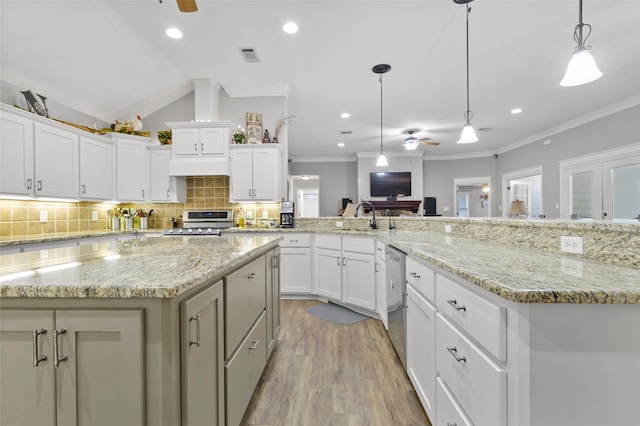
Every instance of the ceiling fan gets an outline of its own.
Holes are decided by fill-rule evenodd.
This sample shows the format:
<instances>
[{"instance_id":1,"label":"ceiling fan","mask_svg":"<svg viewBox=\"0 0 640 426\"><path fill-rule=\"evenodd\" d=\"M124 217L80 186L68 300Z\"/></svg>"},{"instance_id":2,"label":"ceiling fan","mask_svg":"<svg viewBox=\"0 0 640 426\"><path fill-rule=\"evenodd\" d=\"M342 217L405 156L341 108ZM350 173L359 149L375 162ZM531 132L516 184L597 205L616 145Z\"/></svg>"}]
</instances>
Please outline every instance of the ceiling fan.
<instances>
[{"instance_id":1,"label":"ceiling fan","mask_svg":"<svg viewBox=\"0 0 640 426\"><path fill-rule=\"evenodd\" d=\"M416 149L420 145L428 145L437 146L441 143L432 141L431 139L427 137L419 139L413 136L416 130L409 130L406 132L410 135L404 139L403 144L406 149L411 151Z\"/></svg>"},{"instance_id":2,"label":"ceiling fan","mask_svg":"<svg viewBox=\"0 0 640 426\"><path fill-rule=\"evenodd\" d=\"M195 12L198 10L197 5L195 0L177 0L178 7L181 12ZM164 0L158 0L161 4Z\"/></svg>"}]
</instances>

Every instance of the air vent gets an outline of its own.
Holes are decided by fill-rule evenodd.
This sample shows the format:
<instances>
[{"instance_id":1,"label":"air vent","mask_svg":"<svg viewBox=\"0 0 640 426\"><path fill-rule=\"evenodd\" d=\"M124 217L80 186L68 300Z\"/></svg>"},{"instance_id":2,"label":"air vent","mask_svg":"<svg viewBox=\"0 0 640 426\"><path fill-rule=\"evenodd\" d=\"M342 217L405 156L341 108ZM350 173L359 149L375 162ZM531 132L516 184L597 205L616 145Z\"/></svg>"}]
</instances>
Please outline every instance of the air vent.
<instances>
[{"instance_id":1,"label":"air vent","mask_svg":"<svg viewBox=\"0 0 640 426\"><path fill-rule=\"evenodd\" d=\"M255 49L256 48L249 47L245 48L240 48L241 55L242 55L245 61L245 62L252 63L258 63L261 61L260 60Z\"/></svg>"},{"instance_id":2,"label":"air vent","mask_svg":"<svg viewBox=\"0 0 640 426\"><path fill-rule=\"evenodd\" d=\"M353 133L352 131L340 131L340 134L343 135L349 135Z\"/></svg>"}]
</instances>

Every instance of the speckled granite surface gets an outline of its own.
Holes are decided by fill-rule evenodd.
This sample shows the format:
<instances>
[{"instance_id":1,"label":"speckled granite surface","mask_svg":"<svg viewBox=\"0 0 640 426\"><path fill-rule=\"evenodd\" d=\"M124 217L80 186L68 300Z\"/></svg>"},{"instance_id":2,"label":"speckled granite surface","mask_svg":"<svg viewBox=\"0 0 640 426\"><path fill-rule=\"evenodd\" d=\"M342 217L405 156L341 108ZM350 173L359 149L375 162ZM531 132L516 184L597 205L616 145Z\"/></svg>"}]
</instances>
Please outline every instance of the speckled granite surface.
<instances>
[{"instance_id":1,"label":"speckled granite surface","mask_svg":"<svg viewBox=\"0 0 640 426\"><path fill-rule=\"evenodd\" d=\"M640 304L640 226L633 224L609 224L569 222L501 220L473 220L405 218L391 218L397 224L397 231L387 231L390 218L380 218L379 230L371 231L367 219L343 218L299 219L295 228L279 229L262 228L225 230L223 239L233 241L230 247L243 244L243 236L252 236L257 241L277 233L300 232L375 236L417 258L424 260L506 299L523 303L583 303ZM188 237L180 248L171 249L176 243L173 238L153 238L157 243L137 243L138 239L114 243L124 247L141 244L140 248L121 258L124 268L116 270L108 263L96 263L89 272L99 278L116 272L124 274L124 279L105 278L95 284L96 288L84 286L76 297L172 297L192 285L196 279L188 271L201 267L206 255L197 253L208 250L215 260L223 258L225 249L211 251L209 246L217 243L196 243L203 238ZM585 256L563 254L559 252L559 235L575 235L580 231L585 239ZM22 290L25 296L53 293L59 298L76 290L66 290L64 284L58 284L55 290L47 286L48 281L35 281L36 289L26 288ZM18 283L27 284L32 279L22 279L0 284L0 297L18 297ZM176 287L164 288L162 277L173 269L183 274L186 281ZM129 287L121 283L136 282L147 275L154 284ZM32 256L35 267L39 267L38 252L20 254ZM70 271L65 273L76 281L86 276ZM452 234L444 234L444 224L452 224ZM335 229L336 220L343 220L343 229ZM15 255L4 255L2 268L6 270L6 260ZM151 258L150 267L137 268L146 261ZM542 246L535 241L549 240ZM598 250L592 249L592 245L602 246ZM31 262L27 256L21 262ZM107 267L107 273L99 270ZM596 254L586 257L587 252ZM178 265L185 258L183 266ZM64 250L77 250L73 247Z\"/></svg>"},{"instance_id":2,"label":"speckled granite surface","mask_svg":"<svg viewBox=\"0 0 640 426\"><path fill-rule=\"evenodd\" d=\"M46 250L46 257L39 251L2 255L0 269L0 297L27 297L114 298L171 298L224 273L228 270L278 245L280 237L272 236L227 235L220 237L141 238ZM7 280L7 275L25 271L34 271L40 268L63 263L68 264L79 261L79 265L65 269L46 273L36 272L29 276Z\"/></svg>"}]
</instances>

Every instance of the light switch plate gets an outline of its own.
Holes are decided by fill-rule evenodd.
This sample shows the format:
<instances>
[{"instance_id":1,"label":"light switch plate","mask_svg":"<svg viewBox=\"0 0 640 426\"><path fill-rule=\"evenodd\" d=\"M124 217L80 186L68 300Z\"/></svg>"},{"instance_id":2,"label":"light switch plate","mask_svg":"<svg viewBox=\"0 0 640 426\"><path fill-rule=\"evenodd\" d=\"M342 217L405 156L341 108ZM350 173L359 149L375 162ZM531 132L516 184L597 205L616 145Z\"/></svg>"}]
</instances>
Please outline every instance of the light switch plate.
<instances>
[{"instance_id":1,"label":"light switch plate","mask_svg":"<svg viewBox=\"0 0 640 426\"><path fill-rule=\"evenodd\" d=\"M449 233L453 232L451 230L451 225L449 224L445 224L444 229L444 231L445 233Z\"/></svg>"}]
</instances>

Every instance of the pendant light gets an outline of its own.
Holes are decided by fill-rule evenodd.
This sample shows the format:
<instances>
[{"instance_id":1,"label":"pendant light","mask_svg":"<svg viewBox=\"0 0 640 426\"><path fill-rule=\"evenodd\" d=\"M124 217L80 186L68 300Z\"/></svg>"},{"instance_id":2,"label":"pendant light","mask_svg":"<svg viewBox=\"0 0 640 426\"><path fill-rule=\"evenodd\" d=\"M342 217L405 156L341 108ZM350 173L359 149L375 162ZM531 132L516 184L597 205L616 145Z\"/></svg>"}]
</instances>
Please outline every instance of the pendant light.
<instances>
[{"instance_id":1,"label":"pendant light","mask_svg":"<svg viewBox=\"0 0 640 426\"><path fill-rule=\"evenodd\" d=\"M465 1L467 10L466 17L466 87L467 105L467 109L464 115L466 123L462 131L460 139L456 142L459 144L464 144L473 143L478 141L475 131L472 126L470 121L474 114L470 111L469 104L469 16L471 9L469 5L470 0ZM459 0L453 0L457 3L463 3Z\"/></svg>"},{"instance_id":2,"label":"pendant light","mask_svg":"<svg viewBox=\"0 0 640 426\"><path fill-rule=\"evenodd\" d=\"M391 68L391 66L387 64L378 64L371 68L373 72L379 75L380 89L380 152L376 164L377 167L383 167L388 166L388 162L383 152L383 100L382 93L383 95L382 84L382 74L387 73Z\"/></svg>"},{"instance_id":3,"label":"pendant light","mask_svg":"<svg viewBox=\"0 0 640 426\"><path fill-rule=\"evenodd\" d=\"M603 75L597 66L594 59L590 53L591 46L585 46L585 43L591 32L591 25L582 23L582 0L579 0L579 22L576 26L574 32L574 36L577 46L569 63L564 77L560 84L563 86L576 86L589 83L598 79ZM588 30L587 34L583 38L583 29L585 26Z\"/></svg>"}]
</instances>

